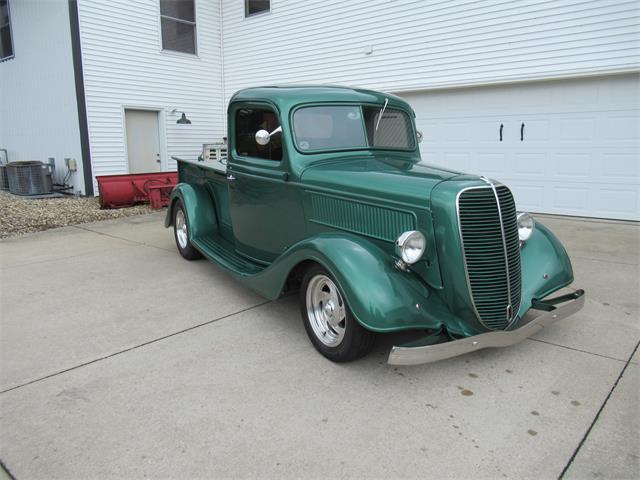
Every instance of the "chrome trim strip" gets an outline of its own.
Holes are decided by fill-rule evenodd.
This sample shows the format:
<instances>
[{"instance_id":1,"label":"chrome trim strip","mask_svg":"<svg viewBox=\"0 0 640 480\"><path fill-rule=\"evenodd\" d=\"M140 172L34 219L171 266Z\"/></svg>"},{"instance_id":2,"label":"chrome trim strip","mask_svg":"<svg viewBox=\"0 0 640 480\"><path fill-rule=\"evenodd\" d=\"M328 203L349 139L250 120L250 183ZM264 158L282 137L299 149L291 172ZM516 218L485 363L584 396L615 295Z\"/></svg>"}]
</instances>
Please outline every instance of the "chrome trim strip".
<instances>
[{"instance_id":1,"label":"chrome trim strip","mask_svg":"<svg viewBox=\"0 0 640 480\"><path fill-rule=\"evenodd\" d=\"M479 178L489 185L493 191L496 202L500 224L500 228L502 237L503 251L504 254L507 285L508 305L506 315L509 326L513 323L515 317L509 317L509 310L513 311L513 305L511 291L511 279L509 267L509 261L506 243L506 236L504 230L504 225L500 201L495 185L491 180L486 177L482 176Z\"/></svg>"},{"instance_id":2,"label":"chrome trim strip","mask_svg":"<svg viewBox=\"0 0 640 480\"><path fill-rule=\"evenodd\" d=\"M415 365L433 362L461 355L486 348L495 347L504 347L516 344L537 333L552 324L577 312L583 308L586 295L582 294L580 297L550 311L534 317L530 310L523 319L526 323L514 330L508 331L495 331L434 345L411 347L393 346L388 358L388 365Z\"/></svg>"},{"instance_id":3,"label":"chrome trim strip","mask_svg":"<svg viewBox=\"0 0 640 480\"><path fill-rule=\"evenodd\" d=\"M462 234L460 216L459 199L462 194L463 193L469 190L478 189L485 189L490 187L478 186L474 186L465 188L459 191L456 197L456 213L458 221L458 230L462 252L463 263L465 276L469 295L475 315L480 323L487 328L489 328L483 321L477 309L471 287L466 255L465 251L463 235Z\"/></svg>"}]
</instances>

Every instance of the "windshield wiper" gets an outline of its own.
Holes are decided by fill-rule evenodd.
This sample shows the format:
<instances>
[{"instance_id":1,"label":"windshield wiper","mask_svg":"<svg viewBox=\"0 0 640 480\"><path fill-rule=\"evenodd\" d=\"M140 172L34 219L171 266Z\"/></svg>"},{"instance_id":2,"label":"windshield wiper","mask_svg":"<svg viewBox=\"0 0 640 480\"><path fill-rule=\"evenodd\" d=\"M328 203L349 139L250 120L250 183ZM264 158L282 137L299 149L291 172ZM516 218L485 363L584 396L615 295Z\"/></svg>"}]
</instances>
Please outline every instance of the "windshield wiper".
<instances>
[{"instance_id":1,"label":"windshield wiper","mask_svg":"<svg viewBox=\"0 0 640 480\"><path fill-rule=\"evenodd\" d=\"M375 129L375 132L377 132L379 125L387 106L388 102L388 98L385 98L385 101L383 106L379 114Z\"/></svg>"}]
</instances>

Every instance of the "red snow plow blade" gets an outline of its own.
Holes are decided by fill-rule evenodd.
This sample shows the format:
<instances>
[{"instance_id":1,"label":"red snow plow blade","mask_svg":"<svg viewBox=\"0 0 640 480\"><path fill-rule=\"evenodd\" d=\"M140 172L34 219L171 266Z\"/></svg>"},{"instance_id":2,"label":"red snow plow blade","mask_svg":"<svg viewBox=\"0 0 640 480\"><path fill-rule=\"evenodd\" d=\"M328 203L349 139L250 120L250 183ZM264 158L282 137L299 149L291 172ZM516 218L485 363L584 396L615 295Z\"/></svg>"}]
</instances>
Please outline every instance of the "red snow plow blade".
<instances>
[{"instance_id":1,"label":"red snow plow blade","mask_svg":"<svg viewBox=\"0 0 640 480\"><path fill-rule=\"evenodd\" d=\"M158 209L168 205L171 192L178 180L177 172L157 172L149 173L96 176L101 208L120 208L142 203L150 203L152 208Z\"/></svg>"}]
</instances>

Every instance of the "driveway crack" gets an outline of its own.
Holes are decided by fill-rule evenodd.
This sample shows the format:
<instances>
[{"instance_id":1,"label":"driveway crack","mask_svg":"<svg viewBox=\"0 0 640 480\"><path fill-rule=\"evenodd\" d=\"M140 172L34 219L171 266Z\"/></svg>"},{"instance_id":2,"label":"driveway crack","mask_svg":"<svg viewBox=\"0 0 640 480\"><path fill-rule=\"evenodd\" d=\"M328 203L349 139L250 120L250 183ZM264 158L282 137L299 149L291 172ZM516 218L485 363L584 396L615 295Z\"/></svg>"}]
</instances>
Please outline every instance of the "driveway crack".
<instances>
[{"instance_id":1,"label":"driveway crack","mask_svg":"<svg viewBox=\"0 0 640 480\"><path fill-rule=\"evenodd\" d=\"M611 360L617 361L623 363L627 362L628 360L617 358L606 355L588 351L552 342L540 339L530 337L528 340L542 343L574 351L587 354L604 358Z\"/></svg>"},{"instance_id":2,"label":"driveway crack","mask_svg":"<svg viewBox=\"0 0 640 480\"><path fill-rule=\"evenodd\" d=\"M613 393L629 365L634 355L640 346L640 342L638 342L629 357L616 380L610 390L604 401L597 412L589 427L564 468L558 478L559 480L563 479L576 457L592 430Z\"/></svg>"},{"instance_id":3,"label":"driveway crack","mask_svg":"<svg viewBox=\"0 0 640 480\"><path fill-rule=\"evenodd\" d=\"M180 330L136 345L80 364L56 372L1 391L0 395L32 384L33 384L92 364L141 348L195 329L212 324L219 321L260 307L272 301L265 301L260 303L214 319L189 327Z\"/></svg>"},{"instance_id":4,"label":"driveway crack","mask_svg":"<svg viewBox=\"0 0 640 480\"><path fill-rule=\"evenodd\" d=\"M72 225L76 228L88 232L106 237L128 242L132 243L139 246L145 246L155 248L163 251L167 251L172 252L176 250L170 249L161 247L151 244L137 241L115 235L110 234L90 229L90 228L79 225Z\"/></svg>"}]
</instances>

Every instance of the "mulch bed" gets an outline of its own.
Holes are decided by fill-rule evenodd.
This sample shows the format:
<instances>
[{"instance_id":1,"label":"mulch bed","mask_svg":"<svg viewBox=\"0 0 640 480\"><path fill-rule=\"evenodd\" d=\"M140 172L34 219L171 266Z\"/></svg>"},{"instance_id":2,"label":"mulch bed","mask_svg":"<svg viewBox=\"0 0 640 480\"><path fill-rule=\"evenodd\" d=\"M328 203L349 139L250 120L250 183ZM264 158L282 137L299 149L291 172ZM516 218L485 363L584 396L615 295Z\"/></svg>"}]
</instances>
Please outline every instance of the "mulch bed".
<instances>
[{"instance_id":1,"label":"mulch bed","mask_svg":"<svg viewBox=\"0 0 640 480\"><path fill-rule=\"evenodd\" d=\"M0 238L5 238L65 226L156 212L147 205L141 205L118 209L100 209L98 197L72 197L41 199L31 199L27 197L16 196L4 191L0 191Z\"/></svg>"}]
</instances>

